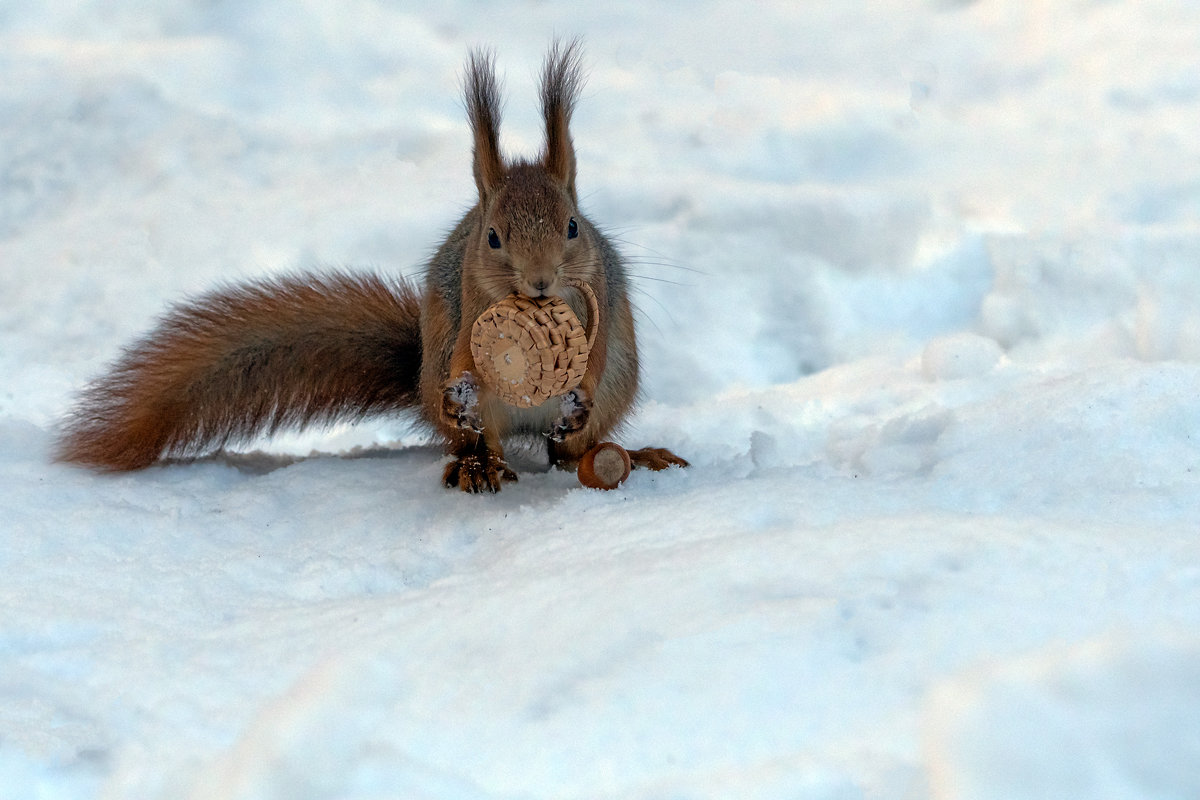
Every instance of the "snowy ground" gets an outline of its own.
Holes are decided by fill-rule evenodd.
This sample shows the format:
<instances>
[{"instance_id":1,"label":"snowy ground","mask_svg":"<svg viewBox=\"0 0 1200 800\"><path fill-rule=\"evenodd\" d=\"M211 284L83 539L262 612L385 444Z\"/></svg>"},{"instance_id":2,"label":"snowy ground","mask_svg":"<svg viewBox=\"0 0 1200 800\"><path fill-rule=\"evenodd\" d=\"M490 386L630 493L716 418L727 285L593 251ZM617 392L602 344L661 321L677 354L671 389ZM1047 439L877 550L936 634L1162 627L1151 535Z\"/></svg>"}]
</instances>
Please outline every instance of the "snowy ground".
<instances>
[{"instance_id":1,"label":"snowy ground","mask_svg":"<svg viewBox=\"0 0 1200 800\"><path fill-rule=\"evenodd\" d=\"M252 798L925 800L1200 797L1200 6L1169 0L823 3L479 3L55 0L0 6L0 696L0 798ZM494 43L508 78L508 149L527 153L539 146L531 77L553 33L586 33L592 75L575 123L581 190L590 216L619 233L636 265L647 400L624 442L670 446L694 462L691 470L639 475L611 494L580 489L571 475L531 471L497 497L469 497L437 488L442 459L399 419L280 438L257 453L110 477L48 462L53 434L74 393L171 302L222 281L328 264L412 275L473 193L456 74L469 45Z\"/></svg>"}]
</instances>

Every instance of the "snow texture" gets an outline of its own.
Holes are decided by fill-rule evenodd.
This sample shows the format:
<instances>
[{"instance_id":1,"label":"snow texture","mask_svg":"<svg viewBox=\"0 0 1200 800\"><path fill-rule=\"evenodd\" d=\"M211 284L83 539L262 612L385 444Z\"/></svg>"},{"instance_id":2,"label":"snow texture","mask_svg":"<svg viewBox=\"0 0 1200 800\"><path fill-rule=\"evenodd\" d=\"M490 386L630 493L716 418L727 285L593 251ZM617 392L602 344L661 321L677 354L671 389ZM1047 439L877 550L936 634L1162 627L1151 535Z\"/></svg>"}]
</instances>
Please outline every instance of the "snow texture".
<instances>
[{"instance_id":1,"label":"snow texture","mask_svg":"<svg viewBox=\"0 0 1200 800\"><path fill-rule=\"evenodd\" d=\"M0 7L0 715L0 799L149 798L507 800L742 798L746 800L972 800L1200 797L1200 5L1173 0L821 3L604 3L213 0L50 0ZM532 78L554 34L585 34L590 77L573 125L584 209L618 238L634 272L646 391L622 443L671 447L693 467L633 475L615 492L588 491L533 452L511 454L522 479L496 496L471 497L439 487L444 457L400 418L284 435L233 454L108 477L51 462L51 441L74 395L170 304L220 283L321 266L414 275L474 194L457 76L470 45L494 44L507 84L505 148L530 155L541 145Z\"/></svg>"}]
</instances>

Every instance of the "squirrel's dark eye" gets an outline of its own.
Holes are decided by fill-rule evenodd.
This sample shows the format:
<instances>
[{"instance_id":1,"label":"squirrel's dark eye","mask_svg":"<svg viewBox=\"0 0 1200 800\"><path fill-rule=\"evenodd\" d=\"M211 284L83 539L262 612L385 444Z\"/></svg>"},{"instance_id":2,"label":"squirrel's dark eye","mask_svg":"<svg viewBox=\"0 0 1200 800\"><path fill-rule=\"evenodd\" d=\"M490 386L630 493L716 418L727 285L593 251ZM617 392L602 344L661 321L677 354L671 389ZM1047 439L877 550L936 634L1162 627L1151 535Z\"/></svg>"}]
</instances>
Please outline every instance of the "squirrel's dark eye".
<instances>
[{"instance_id":1,"label":"squirrel's dark eye","mask_svg":"<svg viewBox=\"0 0 1200 800\"><path fill-rule=\"evenodd\" d=\"M494 228L489 228L488 233L488 244L493 249L498 249L502 246L499 237Z\"/></svg>"},{"instance_id":2,"label":"squirrel's dark eye","mask_svg":"<svg viewBox=\"0 0 1200 800\"><path fill-rule=\"evenodd\" d=\"M578 226L574 217L571 217L567 227L567 235L568 239L572 239L578 237Z\"/></svg>"}]
</instances>

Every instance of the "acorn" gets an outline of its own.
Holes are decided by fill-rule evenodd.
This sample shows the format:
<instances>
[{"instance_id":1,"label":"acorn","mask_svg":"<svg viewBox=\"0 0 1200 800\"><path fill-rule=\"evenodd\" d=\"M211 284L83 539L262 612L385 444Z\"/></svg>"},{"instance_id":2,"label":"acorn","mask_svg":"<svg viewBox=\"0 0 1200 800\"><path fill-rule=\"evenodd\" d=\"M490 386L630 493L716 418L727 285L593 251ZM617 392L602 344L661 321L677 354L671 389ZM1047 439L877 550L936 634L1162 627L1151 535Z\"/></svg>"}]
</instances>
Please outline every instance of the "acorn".
<instances>
[{"instance_id":1,"label":"acorn","mask_svg":"<svg viewBox=\"0 0 1200 800\"><path fill-rule=\"evenodd\" d=\"M618 444L611 442L602 442L591 449L581 458L577 470L578 479L583 486L596 489L609 490L617 488L631 473L631 461L627 451Z\"/></svg>"}]
</instances>

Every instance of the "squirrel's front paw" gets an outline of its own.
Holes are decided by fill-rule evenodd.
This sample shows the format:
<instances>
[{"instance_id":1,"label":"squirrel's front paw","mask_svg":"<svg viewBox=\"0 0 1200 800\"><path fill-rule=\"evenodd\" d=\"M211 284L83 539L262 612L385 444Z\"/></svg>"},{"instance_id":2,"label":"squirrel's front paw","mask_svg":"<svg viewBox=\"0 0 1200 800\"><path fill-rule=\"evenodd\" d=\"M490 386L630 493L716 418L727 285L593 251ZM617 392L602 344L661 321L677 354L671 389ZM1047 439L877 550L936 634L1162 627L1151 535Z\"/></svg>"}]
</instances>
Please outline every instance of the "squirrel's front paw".
<instances>
[{"instance_id":1,"label":"squirrel's front paw","mask_svg":"<svg viewBox=\"0 0 1200 800\"><path fill-rule=\"evenodd\" d=\"M450 426L479 433L484 430L479 410L479 385L471 372L463 372L459 378L448 383L444 391L442 410L443 420Z\"/></svg>"},{"instance_id":2,"label":"squirrel's front paw","mask_svg":"<svg viewBox=\"0 0 1200 800\"><path fill-rule=\"evenodd\" d=\"M561 442L569 435L583 429L587 424L592 406L591 398L581 389L577 388L568 392L562 396L560 408L560 417L554 422L548 435L552 441Z\"/></svg>"}]
</instances>

